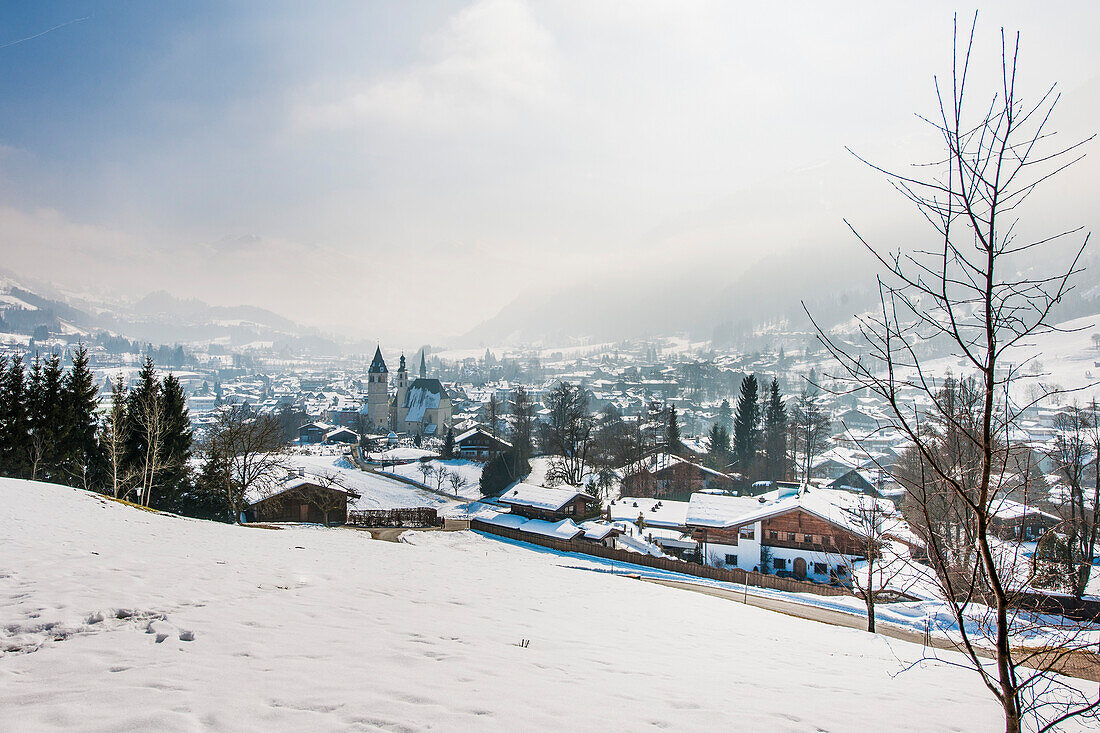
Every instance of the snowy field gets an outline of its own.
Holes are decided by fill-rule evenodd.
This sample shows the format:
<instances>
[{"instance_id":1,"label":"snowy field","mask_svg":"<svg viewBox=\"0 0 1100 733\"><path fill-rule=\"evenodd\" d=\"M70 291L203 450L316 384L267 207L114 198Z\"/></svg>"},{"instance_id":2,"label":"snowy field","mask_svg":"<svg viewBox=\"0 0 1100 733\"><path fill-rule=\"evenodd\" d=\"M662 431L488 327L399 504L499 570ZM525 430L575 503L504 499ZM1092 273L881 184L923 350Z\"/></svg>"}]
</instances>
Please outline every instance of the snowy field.
<instances>
[{"instance_id":1,"label":"snowy field","mask_svg":"<svg viewBox=\"0 0 1100 733\"><path fill-rule=\"evenodd\" d=\"M465 484L458 490L457 495L469 499L477 499L481 497L480 480L484 464L476 461L459 459L426 461L435 472L442 468L449 473L459 475ZM424 475L420 469L420 462L401 465L385 468L386 473L395 473L418 482L425 483ZM454 488L449 481L444 481L440 490L454 495ZM432 476L427 479L426 484L435 488L436 478Z\"/></svg>"},{"instance_id":2,"label":"snowy field","mask_svg":"<svg viewBox=\"0 0 1100 733\"><path fill-rule=\"evenodd\" d=\"M341 485L361 494L351 509L381 509L447 506L454 503L436 494L421 490L399 481L387 478L379 473L370 473L360 470L341 455L293 455L290 461L291 466L304 468L307 474L322 476L336 475Z\"/></svg>"},{"instance_id":3,"label":"snowy field","mask_svg":"<svg viewBox=\"0 0 1100 733\"><path fill-rule=\"evenodd\" d=\"M562 558L468 533L416 533L406 545L372 541L364 531L300 527L270 530L214 524L142 511L73 489L0 478L0 542L5 558L0 577L0 706L5 730L313 730L671 730L850 731L1003 730L998 708L970 672L938 663L904 668L922 655L919 646L625 578L560 566Z\"/></svg>"}]
</instances>

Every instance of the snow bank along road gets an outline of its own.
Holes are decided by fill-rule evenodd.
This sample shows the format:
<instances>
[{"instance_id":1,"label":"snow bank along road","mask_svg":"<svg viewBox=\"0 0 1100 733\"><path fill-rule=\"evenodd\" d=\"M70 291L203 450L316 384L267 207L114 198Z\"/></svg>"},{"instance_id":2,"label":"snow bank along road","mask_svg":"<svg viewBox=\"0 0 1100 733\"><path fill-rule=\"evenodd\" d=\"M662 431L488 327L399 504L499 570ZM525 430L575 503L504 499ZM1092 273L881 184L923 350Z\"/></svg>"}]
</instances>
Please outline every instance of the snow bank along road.
<instances>
[{"instance_id":1,"label":"snow bank along road","mask_svg":"<svg viewBox=\"0 0 1100 733\"><path fill-rule=\"evenodd\" d=\"M467 533L418 533L402 544L372 541L365 532L299 527L275 531L222 525L144 512L74 489L0 478L0 728L19 731L64 728L105 730L563 730L715 729L786 731L918 730L989 731L1000 729L998 709L971 672L937 664L900 671L922 654L919 646L633 580L555 566L558 559Z\"/></svg>"}]
</instances>

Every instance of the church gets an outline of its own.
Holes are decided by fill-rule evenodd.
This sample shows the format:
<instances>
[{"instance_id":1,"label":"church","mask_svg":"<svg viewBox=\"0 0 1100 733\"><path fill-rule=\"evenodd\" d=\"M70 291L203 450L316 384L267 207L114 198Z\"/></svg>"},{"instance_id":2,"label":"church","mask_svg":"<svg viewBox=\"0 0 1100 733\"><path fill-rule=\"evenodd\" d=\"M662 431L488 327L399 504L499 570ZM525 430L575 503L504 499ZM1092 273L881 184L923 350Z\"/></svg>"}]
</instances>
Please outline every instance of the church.
<instances>
[{"instance_id":1,"label":"church","mask_svg":"<svg viewBox=\"0 0 1100 733\"><path fill-rule=\"evenodd\" d=\"M400 356L400 365L396 373L395 385L396 391L392 398L389 391L389 379L388 368L378 347L368 371L368 394L367 403L361 412L366 412L367 429L376 433L389 431L424 437L441 436L451 424L452 414L452 402L446 390L438 379L427 377L425 356L422 351L418 377L410 383L404 355Z\"/></svg>"}]
</instances>

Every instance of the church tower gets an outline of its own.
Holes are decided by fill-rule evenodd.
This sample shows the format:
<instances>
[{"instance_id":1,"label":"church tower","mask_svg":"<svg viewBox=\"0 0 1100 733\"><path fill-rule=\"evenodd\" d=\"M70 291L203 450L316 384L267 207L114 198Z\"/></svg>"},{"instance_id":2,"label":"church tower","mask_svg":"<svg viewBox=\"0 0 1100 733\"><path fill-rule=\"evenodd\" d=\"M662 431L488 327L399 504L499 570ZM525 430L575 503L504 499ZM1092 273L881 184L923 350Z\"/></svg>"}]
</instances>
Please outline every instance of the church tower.
<instances>
[{"instance_id":1,"label":"church tower","mask_svg":"<svg viewBox=\"0 0 1100 733\"><path fill-rule=\"evenodd\" d=\"M397 408L401 408L404 404L409 382L405 356L401 354L399 368L396 375L396 398L395 403ZM400 427L395 421L396 427Z\"/></svg>"},{"instance_id":2,"label":"church tower","mask_svg":"<svg viewBox=\"0 0 1100 733\"><path fill-rule=\"evenodd\" d=\"M368 420L370 429L378 431L388 429L389 417L388 370L380 351L380 347L378 347L368 371Z\"/></svg>"}]
</instances>

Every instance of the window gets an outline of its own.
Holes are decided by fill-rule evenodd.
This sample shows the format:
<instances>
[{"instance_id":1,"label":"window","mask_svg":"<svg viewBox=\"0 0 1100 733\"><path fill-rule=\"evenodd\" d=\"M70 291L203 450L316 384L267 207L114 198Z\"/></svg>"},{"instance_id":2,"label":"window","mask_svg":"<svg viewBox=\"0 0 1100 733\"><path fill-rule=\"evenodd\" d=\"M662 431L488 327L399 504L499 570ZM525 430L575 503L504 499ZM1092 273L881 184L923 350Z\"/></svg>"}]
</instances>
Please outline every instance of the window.
<instances>
[{"instance_id":1,"label":"window","mask_svg":"<svg viewBox=\"0 0 1100 733\"><path fill-rule=\"evenodd\" d=\"M779 539L778 538L778 532L776 531L770 531L769 534L769 538L775 540Z\"/></svg>"},{"instance_id":2,"label":"window","mask_svg":"<svg viewBox=\"0 0 1100 733\"><path fill-rule=\"evenodd\" d=\"M791 532L787 532L787 540L791 542L797 541L796 540L796 533Z\"/></svg>"},{"instance_id":3,"label":"window","mask_svg":"<svg viewBox=\"0 0 1100 733\"><path fill-rule=\"evenodd\" d=\"M782 558L773 558L773 568L776 570L786 570L786 559Z\"/></svg>"},{"instance_id":4,"label":"window","mask_svg":"<svg viewBox=\"0 0 1100 733\"><path fill-rule=\"evenodd\" d=\"M746 539L750 540L754 539L754 527L750 525L751 526L741 527L739 531L739 537L742 539Z\"/></svg>"},{"instance_id":5,"label":"window","mask_svg":"<svg viewBox=\"0 0 1100 733\"><path fill-rule=\"evenodd\" d=\"M842 566L837 566L836 570L836 574L838 577L842 577L846 575L846 568Z\"/></svg>"},{"instance_id":6,"label":"window","mask_svg":"<svg viewBox=\"0 0 1100 733\"><path fill-rule=\"evenodd\" d=\"M824 575L828 574L828 568L827 564L823 563L814 563L813 570L814 574L819 575Z\"/></svg>"},{"instance_id":7,"label":"window","mask_svg":"<svg viewBox=\"0 0 1100 733\"><path fill-rule=\"evenodd\" d=\"M736 566L738 561L737 555L729 554L725 554L725 564L727 565Z\"/></svg>"}]
</instances>

